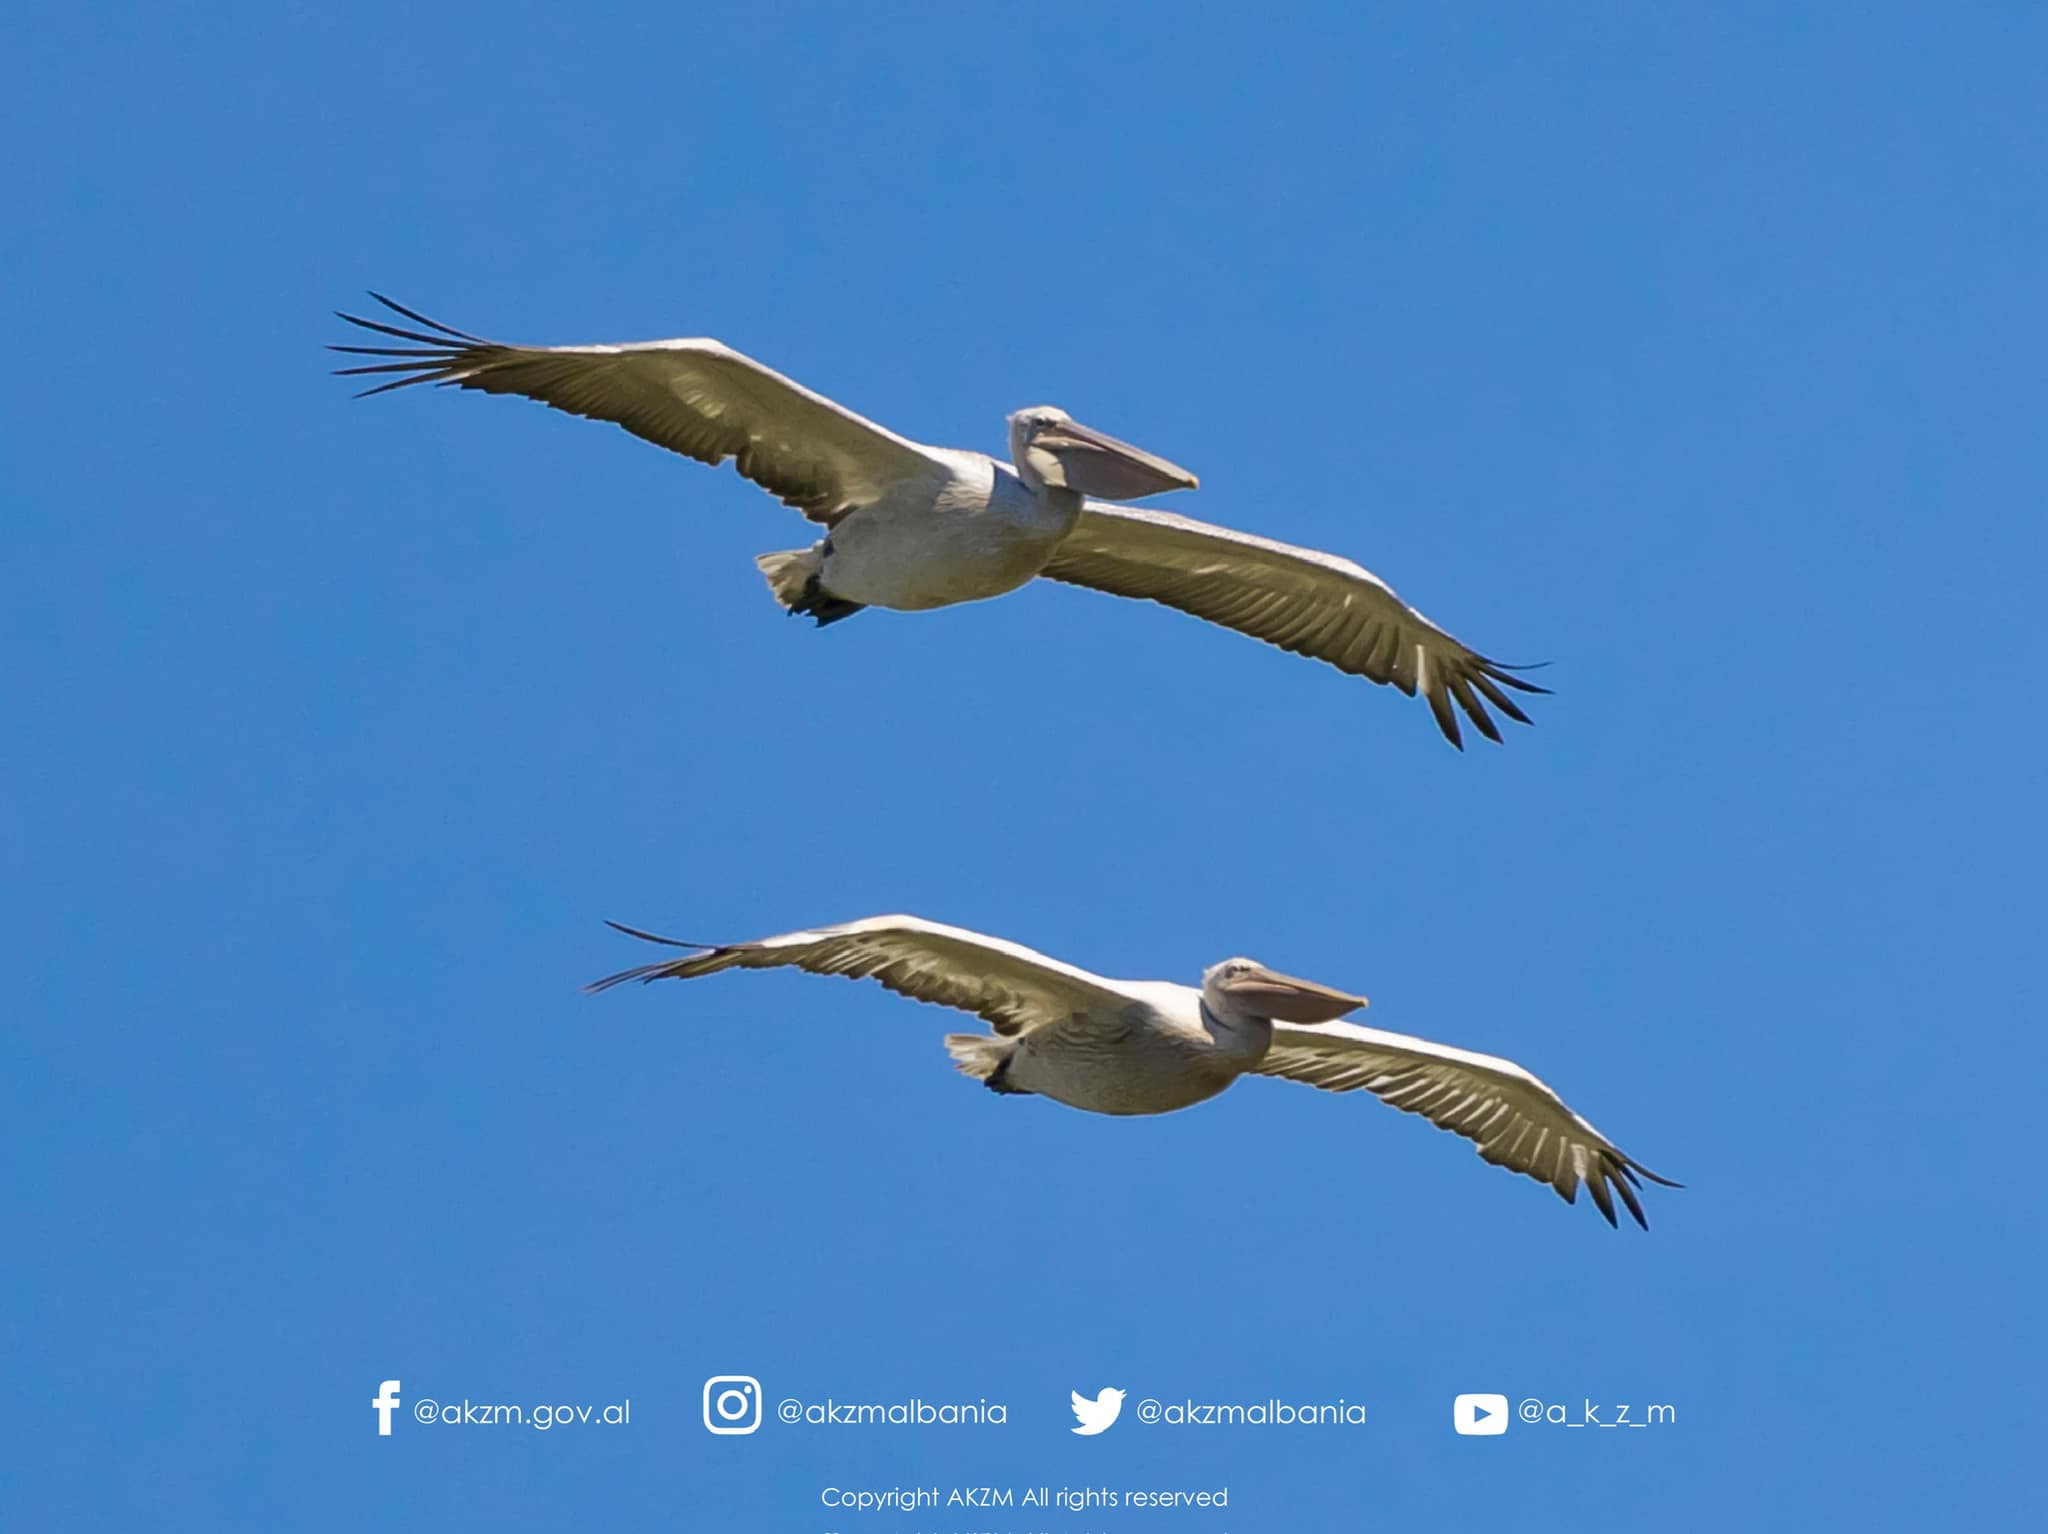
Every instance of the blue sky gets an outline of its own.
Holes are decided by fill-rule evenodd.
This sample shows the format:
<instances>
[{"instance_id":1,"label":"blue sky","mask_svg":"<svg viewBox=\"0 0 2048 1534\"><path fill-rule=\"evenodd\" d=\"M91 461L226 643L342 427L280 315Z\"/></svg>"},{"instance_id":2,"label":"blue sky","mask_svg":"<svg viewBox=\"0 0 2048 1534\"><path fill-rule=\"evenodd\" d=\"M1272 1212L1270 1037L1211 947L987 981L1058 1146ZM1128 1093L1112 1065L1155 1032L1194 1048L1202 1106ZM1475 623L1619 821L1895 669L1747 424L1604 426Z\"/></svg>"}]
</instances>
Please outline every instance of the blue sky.
<instances>
[{"instance_id":1,"label":"blue sky","mask_svg":"<svg viewBox=\"0 0 2048 1534\"><path fill-rule=\"evenodd\" d=\"M2026 6L1939 16L1894 7L1190 9L865 8L45 8L16 27L5 102L7 504L0 526L0 951L9 972L4 1304L7 1526L934 1528L1011 1524L828 1515L826 1485L1230 1487L1230 1511L1043 1520L1050 1529L1342 1529L1512 1515L1517 1528L2016 1525L2039 1496L2019 1457L2038 1412L2042 655L2032 595L2044 550L2048 26ZM871 614L821 633L776 614L749 560L812 533L749 485L533 405L425 392L354 404L319 349L370 285L468 329L539 342L715 334L918 439L1001 451L1004 412L1050 399L1201 474L1179 510L1355 556L1476 646L1552 666L1536 727L1453 754L1416 703L1157 609L1052 587L916 619ZM1185 1115L1117 1122L973 1090L939 1045L952 1020L866 987L780 974L583 998L578 984L645 956L600 919L732 939L899 908L1002 934L1109 973L1184 979L1235 951L1373 995L1375 1023L1520 1059L1682 1192L1652 1191L1650 1232L1617 1231L1378 1104L1255 1081ZM702 1430L702 1381L756 1374L770 1400L1000 1400L1005 1428ZM1362 1400L1364 1429L1067 1428L1070 1388L1163 1400ZM1449 1431L1454 1393L1675 1405L1677 1424L1635 1433ZM630 1426L375 1428L368 1398L390 1377L406 1399L634 1404ZM1284 748L1253 725L1307 721Z\"/></svg>"}]
</instances>

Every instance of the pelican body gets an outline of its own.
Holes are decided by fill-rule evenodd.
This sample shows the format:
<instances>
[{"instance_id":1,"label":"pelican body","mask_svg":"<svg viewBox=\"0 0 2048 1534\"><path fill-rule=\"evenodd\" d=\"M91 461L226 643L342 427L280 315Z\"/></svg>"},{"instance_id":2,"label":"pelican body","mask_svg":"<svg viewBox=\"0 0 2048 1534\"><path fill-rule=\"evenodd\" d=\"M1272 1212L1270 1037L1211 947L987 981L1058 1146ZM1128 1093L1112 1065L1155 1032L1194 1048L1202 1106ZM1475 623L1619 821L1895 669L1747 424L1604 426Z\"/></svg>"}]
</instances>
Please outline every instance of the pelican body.
<instances>
[{"instance_id":1,"label":"pelican body","mask_svg":"<svg viewBox=\"0 0 2048 1534\"><path fill-rule=\"evenodd\" d=\"M1549 1184L1569 1203L1583 1184L1608 1222L1615 1225L1615 1195L1639 1225L1647 1225L1637 1194L1642 1178L1676 1187L1621 1152L1537 1078L1513 1062L1340 1020L1368 1005L1367 998L1278 972L1246 957L1211 965L1198 986L1105 978L1005 940L909 916L884 916L728 945L686 944L627 927L617 929L645 941L694 950L689 956L640 965L599 980L587 989L601 991L626 982L697 978L730 969L794 967L814 973L873 979L901 995L978 1014L993 1034L948 1034L943 1041L960 1071L1000 1095L1038 1095L1084 1111L1117 1116L1166 1114L1204 1102L1246 1075L1278 1076L1337 1092L1362 1089L1472 1141L1484 1159Z\"/></svg>"},{"instance_id":2,"label":"pelican body","mask_svg":"<svg viewBox=\"0 0 2048 1534\"><path fill-rule=\"evenodd\" d=\"M1166 986L1155 997L1137 998L1112 1021L1078 1017L993 1046L979 1035L951 1035L947 1046L958 1062L995 1091L1038 1094L1077 1109L1111 1115L1146 1115L1176 1111L1215 1096L1262 1061L1272 1042L1271 1020L1215 1009L1187 994L1187 988Z\"/></svg>"},{"instance_id":3,"label":"pelican body","mask_svg":"<svg viewBox=\"0 0 2048 1534\"><path fill-rule=\"evenodd\" d=\"M420 330L344 314L340 318L407 346L335 346L336 351L393 359L343 368L343 374L399 375L364 391L370 395L425 382L528 397L575 415L612 422L650 442L713 466L732 459L740 472L828 530L810 547L763 554L756 560L783 609L830 625L869 607L918 612L1001 595L1039 577L1163 604L1427 700L1442 735L1461 747L1460 713L1490 739L1502 739L1488 708L1525 724L1529 718L1507 693L1547 691L1455 640L1351 560L1124 503L1199 485L1192 472L1043 405L1009 416L1009 463L969 450L928 446L898 435L713 339L693 338L612 345L540 347L504 345L468 335L373 294Z\"/></svg>"},{"instance_id":4,"label":"pelican body","mask_svg":"<svg viewBox=\"0 0 2048 1534\"><path fill-rule=\"evenodd\" d=\"M878 501L846 511L824 538L810 548L762 555L757 561L778 600L789 612L808 614L824 625L869 606L907 612L923 611L1003 595L1037 577L1079 521L1084 499L1080 492L1036 478L1029 441L1059 423L1081 429L1054 407L1038 407L1011 416L1012 433L1020 442L1015 469L977 452L930 448L939 470L928 477L892 485ZM1095 439L1132 455L1140 451L1097 434Z\"/></svg>"},{"instance_id":5,"label":"pelican body","mask_svg":"<svg viewBox=\"0 0 2048 1534\"><path fill-rule=\"evenodd\" d=\"M813 613L826 623L866 605L911 613L1002 595L1034 579L1079 518L1081 497L1057 490L1034 494L1013 470L981 454L946 452L956 463L943 487L906 508L896 496L849 512L823 540L806 550L760 556L758 563L788 610ZM826 616L818 611L829 603L839 609Z\"/></svg>"}]
</instances>

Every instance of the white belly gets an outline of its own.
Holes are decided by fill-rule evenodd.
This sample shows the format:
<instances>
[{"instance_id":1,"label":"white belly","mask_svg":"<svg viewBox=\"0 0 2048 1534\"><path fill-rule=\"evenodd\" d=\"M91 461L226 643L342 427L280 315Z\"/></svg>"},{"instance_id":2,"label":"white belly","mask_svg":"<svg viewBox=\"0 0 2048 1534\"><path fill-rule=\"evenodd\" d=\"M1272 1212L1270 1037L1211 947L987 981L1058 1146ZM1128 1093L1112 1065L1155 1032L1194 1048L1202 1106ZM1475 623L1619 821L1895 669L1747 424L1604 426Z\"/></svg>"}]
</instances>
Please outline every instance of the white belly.
<instances>
[{"instance_id":1,"label":"white belly","mask_svg":"<svg viewBox=\"0 0 2048 1534\"><path fill-rule=\"evenodd\" d=\"M1035 577L1073 525L1078 499L1072 510L1040 500L989 459L965 454L956 480L934 496L929 490L852 511L832 528L820 576L822 586L837 598L902 611L925 610L1004 594Z\"/></svg>"},{"instance_id":2,"label":"white belly","mask_svg":"<svg viewBox=\"0 0 2048 1534\"><path fill-rule=\"evenodd\" d=\"M1171 1112L1216 1096L1264 1053L1264 1039L1254 1049L1237 1040L1216 1040L1195 1030L1178 1029L1143 1020L1113 1021L1077 1018L1071 1022L1032 1030L1023 1036L1009 1061L1005 1078L1014 1085L1083 1110L1115 1115L1138 1115Z\"/></svg>"}]
</instances>

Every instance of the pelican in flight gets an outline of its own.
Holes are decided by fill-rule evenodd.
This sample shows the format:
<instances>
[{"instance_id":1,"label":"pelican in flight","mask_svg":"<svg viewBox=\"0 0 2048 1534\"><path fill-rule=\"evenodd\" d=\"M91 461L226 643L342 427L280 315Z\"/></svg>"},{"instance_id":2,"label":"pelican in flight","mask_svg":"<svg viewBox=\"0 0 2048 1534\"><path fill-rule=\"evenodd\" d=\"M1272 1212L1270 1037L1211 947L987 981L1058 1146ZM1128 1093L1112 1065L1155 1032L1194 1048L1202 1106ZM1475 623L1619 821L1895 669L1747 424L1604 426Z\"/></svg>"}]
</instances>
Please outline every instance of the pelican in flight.
<instances>
[{"instance_id":1,"label":"pelican in flight","mask_svg":"<svg viewBox=\"0 0 2048 1534\"><path fill-rule=\"evenodd\" d=\"M762 554L756 561L782 607L829 625L870 606L918 612L1001 595L1038 576L1165 605L1426 699L1445 738L1462 748L1458 710L1488 739L1502 739L1486 705L1517 722L1530 722L1508 692L1547 692L1454 639L1355 562L1158 511L1115 505L1198 484L1189 471L1042 405L1009 416L1010 460L911 442L710 338L556 347L507 346L460 332L373 293L379 303L422 330L342 313L338 318L407 346L334 346L334 351L391 359L337 370L344 375L398 374L365 395L426 383L528 397L575 415L614 423L645 440L714 467L732 458L740 473L827 529L811 548Z\"/></svg>"},{"instance_id":2,"label":"pelican in flight","mask_svg":"<svg viewBox=\"0 0 2048 1534\"><path fill-rule=\"evenodd\" d=\"M1279 973L1247 958L1230 959L1206 969L1200 986L1104 978L1009 941L897 914L726 945L686 944L613 923L624 934L693 953L628 969L587 986L593 993L630 981L695 978L730 969L795 967L811 973L873 979L900 995L977 1014L994 1034L948 1034L944 1043L960 1071L1001 1095L1041 1095L1082 1110L1115 1115L1163 1114L1212 1098L1245 1074L1280 1077L1336 1092L1362 1090L1472 1141L1483 1159L1543 1182L1572 1204L1582 1183L1609 1225L1617 1224L1613 1196L1647 1229L1637 1192L1643 1179L1677 1188L1619 1150L1539 1079L1511 1061L1339 1020L1368 1004L1366 998Z\"/></svg>"}]
</instances>

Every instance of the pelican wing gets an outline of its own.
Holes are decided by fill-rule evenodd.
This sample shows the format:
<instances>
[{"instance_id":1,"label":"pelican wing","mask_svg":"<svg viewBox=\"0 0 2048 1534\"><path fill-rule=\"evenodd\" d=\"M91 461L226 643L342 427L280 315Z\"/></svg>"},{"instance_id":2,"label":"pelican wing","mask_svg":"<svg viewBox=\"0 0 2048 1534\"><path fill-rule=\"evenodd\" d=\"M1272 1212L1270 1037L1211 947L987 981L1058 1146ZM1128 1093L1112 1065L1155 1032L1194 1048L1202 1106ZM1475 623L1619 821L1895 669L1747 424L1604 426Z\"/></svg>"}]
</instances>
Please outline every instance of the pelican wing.
<instances>
[{"instance_id":1,"label":"pelican wing","mask_svg":"<svg viewBox=\"0 0 2048 1534\"><path fill-rule=\"evenodd\" d=\"M1390 1105L1419 1115L1474 1142L1482 1158L1551 1185L1568 1204L1574 1202L1582 1181L1610 1225L1617 1223L1610 1189L1617 1193L1639 1225L1648 1227L1635 1192L1642 1177L1665 1186L1678 1187L1627 1156L1569 1108L1553 1090L1514 1062L1340 1021L1308 1028L1276 1023L1271 1048L1257 1071L1334 1091L1367 1090Z\"/></svg>"},{"instance_id":2,"label":"pelican wing","mask_svg":"<svg viewBox=\"0 0 2048 1534\"><path fill-rule=\"evenodd\" d=\"M1515 669L1478 654L1424 618L1374 575L1352 561L1157 511L1087 501L1076 526L1041 573L1051 579L1158 602L1413 695L1423 693L1443 734L1455 746L1463 747L1454 701L1485 737L1502 739L1486 703L1520 723L1530 720L1503 689L1537 694L1549 691L1513 675Z\"/></svg>"},{"instance_id":3,"label":"pelican wing","mask_svg":"<svg viewBox=\"0 0 2048 1534\"><path fill-rule=\"evenodd\" d=\"M873 502L890 486L946 475L945 465L928 448L901 437L712 339L678 339L614 345L533 347L498 344L459 332L374 294L379 302L427 330L408 329L344 313L338 317L364 329L411 343L408 347L334 346L334 351L399 360L339 369L343 375L401 375L365 391L369 395L424 382L528 397L577 416L616 423L636 436L714 467L735 458L740 473L815 520L829 524L850 509Z\"/></svg>"},{"instance_id":4,"label":"pelican wing","mask_svg":"<svg viewBox=\"0 0 2048 1534\"><path fill-rule=\"evenodd\" d=\"M585 989L594 993L628 981L693 978L732 968L760 969L793 966L813 973L872 979L900 995L977 1014L999 1034L1014 1035L1080 1014L1115 1015L1134 1001L1107 980L1014 943L907 915L877 917L731 945L687 944L622 927L630 935L672 946L702 950L688 957L642 965L601 979Z\"/></svg>"}]
</instances>

